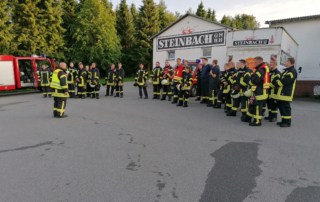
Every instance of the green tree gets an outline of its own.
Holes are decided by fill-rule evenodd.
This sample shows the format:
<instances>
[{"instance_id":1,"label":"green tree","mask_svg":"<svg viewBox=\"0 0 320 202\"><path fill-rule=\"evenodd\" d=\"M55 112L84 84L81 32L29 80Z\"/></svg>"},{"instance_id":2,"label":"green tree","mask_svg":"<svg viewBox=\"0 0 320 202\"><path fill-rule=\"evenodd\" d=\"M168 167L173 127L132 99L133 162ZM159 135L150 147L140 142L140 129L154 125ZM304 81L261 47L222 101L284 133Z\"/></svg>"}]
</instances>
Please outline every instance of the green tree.
<instances>
[{"instance_id":1,"label":"green tree","mask_svg":"<svg viewBox=\"0 0 320 202\"><path fill-rule=\"evenodd\" d=\"M175 14L168 11L166 6L164 0L160 0L160 1L157 7L158 7L159 16L160 26L160 30L164 29L166 27L172 23L177 20Z\"/></svg>"},{"instance_id":2,"label":"green tree","mask_svg":"<svg viewBox=\"0 0 320 202\"><path fill-rule=\"evenodd\" d=\"M260 27L260 24L253 15L242 14L240 15L236 15L234 19L235 27L238 29L255 29Z\"/></svg>"},{"instance_id":3,"label":"green tree","mask_svg":"<svg viewBox=\"0 0 320 202\"><path fill-rule=\"evenodd\" d=\"M230 16L228 16L224 15L221 20L221 24L223 24L230 27L233 27L233 18Z\"/></svg>"},{"instance_id":4,"label":"green tree","mask_svg":"<svg viewBox=\"0 0 320 202\"><path fill-rule=\"evenodd\" d=\"M39 9L38 21L41 27L40 31L40 35L43 36L41 40L45 40L46 42L43 47L39 47L43 53L47 53L46 54L56 58L61 59L65 57L61 54L63 49L64 43L63 34L65 30L62 26L62 14L63 16L62 2L54 0L41 0L38 5Z\"/></svg>"},{"instance_id":5,"label":"green tree","mask_svg":"<svg viewBox=\"0 0 320 202\"><path fill-rule=\"evenodd\" d=\"M207 19L211 19L211 17L212 13L210 7L207 11L206 17Z\"/></svg>"},{"instance_id":6,"label":"green tree","mask_svg":"<svg viewBox=\"0 0 320 202\"><path fill-rule=\"evenodd\" d=\"M138 19L138 12L136 7L134 3L132 3L130 7L130 12L132 16L134 24L135 29L137 27Z\"/></svg>"},{"instance_id":7,"label":"green tree","mask_svg":"<svg viewBox=\"0 0 320 202\"><path fill-rule=\"evenodd\" d=\"M76 14L81 8L86 0L81 0L79 4L78 4L77 0L63 0L62 3L63 14L62 17L63 23L62 25L65 30L64 35L64 39L66 47L64 51L64 53L68 59L68 60L72 60L73 59L71 53L74 50L71 50L71 48L74 43L73 36L72 38L74 31L73 26L74 26L76 18Z\"/></svg>"},{"instance_id":8,"label":"green tree","mask_svg":"<svg viewBox=\"0 0 320 202\"><path fill-rule=\"evenodd\" d=\"M211 18L210 19L215 22L217 21L216 17L216 13L214 9L212 9Z\"/></svg>"},{"instance_id":9,"label":"green tree","mask_svg":"<svg viewBox=\"0 0 320 202\"><path fill-rule=\"evenodd\" d=\"M204 18L206 17L207 11L206 13L202 0L201 2L198 6L196 13L196 15Z\"/></svg>"},{"instance_id":10,"label":"green tree","mask_svg":"<svg viewBox=\"0 0 320 202\"><path fill-rule=\"evenodd\" d=\"M0 54L10 54L13 48L13 44L12 41L14 37L13 31L13 27L10 14L11 14L11 9L9 5L8 0L2 0L4 1L0 1Z\"/></svg>"},{"instance_id":11,"label":"green tree","mask_svg":"<svg viewBox=\"0 0 320 202\"><path fill-rule=\"evenodd\" d=\"M77 61L82 61L86 63L96 62L102 69L106 69L110 63L118 61L120 56L120 44L119 39L116 32L115 23L116 22L115 18L111 13L110 9L105 6L101 0L85 0L82 5L80 10L77 14L75 20L74 30L72 38L74 42L72 46L72 54Z\"/></svg>"},{"instance_id":12,"label":"green tree","mask_svg":"<svg viewBox=\"0 0 320 202\"><path fill-rule=\"evenodd\" d=\"M46 40L45 42L44 37L41 32L42 29L37 16L40 15L40 10L38 6L37 6L40 0L13 0L12 5L13 11L12 18L15 36L14 41L16 48L14 54L23 56L33 54L40 54L40 49L45 46Z\"/></svg>"},{"instance_id":13,"label":"green tree","mask_svg":"<svg viewBox=\"0 0 320 202\"><path fill-rule=\"evenodd\" d=\"M138 49L138 53L142 63L146 64L150 67L151 62L152 58L152 52L153 44L151 39L149 38L159 32L159 14L157 10L156 6L153 0L143 0L143 4L140 8L138 24L138 42L139 40Z\"/></svg>"},{"instance_id":14,"label":"green tree","mask_svg":"<svg viewBox=\"0 0 320 202\"><path fill-rule=\"evenodd\" d=\"M138 64L136 63L138 62L135 53L136 40L135 35L135 30L133 20L133 18L129 10L126 0L121 0L120 4L116 12L116 27L122 48L121 62L123 63L124 68L126 68L126 73L130 74L134 73Z\"/></svg>"}]
</instances>

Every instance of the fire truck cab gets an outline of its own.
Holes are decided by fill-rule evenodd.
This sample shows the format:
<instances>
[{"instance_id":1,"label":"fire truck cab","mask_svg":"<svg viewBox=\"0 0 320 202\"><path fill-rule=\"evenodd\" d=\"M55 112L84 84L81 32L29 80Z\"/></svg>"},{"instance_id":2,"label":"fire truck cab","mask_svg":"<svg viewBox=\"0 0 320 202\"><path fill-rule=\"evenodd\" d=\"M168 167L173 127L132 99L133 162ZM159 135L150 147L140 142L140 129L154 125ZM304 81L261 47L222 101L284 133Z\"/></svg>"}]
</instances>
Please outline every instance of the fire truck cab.
<instances>
[{"instance_id":1,"label":"fire truck cab","mask_svg":"<svg viewBox=\"0 0 320 202\"><path fill-rule=\"evenodd\" d=\"M24 57L17 57L10 55L0 55L0 91L13 90L28 87L38 88L39 84L38 77L39 77L38 72L42 65L46 65L52 72L56 67L55 61L56 60L38 56Z\"/></svg>"}]
</instances>

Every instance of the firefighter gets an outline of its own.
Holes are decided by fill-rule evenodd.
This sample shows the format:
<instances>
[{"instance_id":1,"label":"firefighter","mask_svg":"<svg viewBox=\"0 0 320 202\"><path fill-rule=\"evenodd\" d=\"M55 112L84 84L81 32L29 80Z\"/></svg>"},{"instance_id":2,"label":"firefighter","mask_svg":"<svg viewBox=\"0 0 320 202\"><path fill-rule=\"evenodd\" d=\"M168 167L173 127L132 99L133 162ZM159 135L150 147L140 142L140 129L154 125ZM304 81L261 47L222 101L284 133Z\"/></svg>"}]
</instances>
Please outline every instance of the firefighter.
<instances>
[{"instance_id":1,"label":"firefighter","mask_svg":"<svg viewBox=\"0 0 320 202\"><path fill-rule=\"evenodd\" d=\"M94 98L99 99L100 89L100 85L99 81L100 77L100 72L98 68L96 67L96 63L92 63L91 66L91 80L90 84L92 88L92 93L90 94L92 94L91 98L94 99Z\"/></svg>"},{"instance_id":2,"label":"firefighter","mask_svg":"<svg viewBox=\"0 0 320 202\"><path fill-rule=\"evenodd\" d=\"M209 80L211 68L211 66L208 62L208 59L206 58L202 58L202 63L203 65L200 77L201 79L201 93L202 101L199 103L206 104L209 102Z\"/></svg>"},{"instance_id":3,"label":"firefighter","mask_svg":"<svg viewBox=\"0 0 320 202\"><path fill-rule=\"evenodd\" d=\"M196 72L197 86L197 97L195 101L201 101L201 79L200 77L202 69L202 64L199 62L197 66L198 67Z\"/></svg>"},{"instance_id":4,"label":"firefighter","mask_svg":"<svg viewBox=\"0 0 320 202\"><path fill-rule=\"evenodd\" d=\"M87 72L85 68L84 70L84 66L82 62L80 62L79 64L78 77L77 75L78 90L78 94L79 98L84 99L85 99L86 95L87 78Z\"/></svg>"},{"instance_id":5,"label":"firefighter","mask_svg":"<svg viewBox=\"0 0 320 202\"><path fill-rule=\"evenodd\" d=\"M219 81L220 68L218 65L218 61L213 59L211 69L209 73L209 101L207 105L208 107L212 107L216 105L217 103L217 97L218 93Z\"/></svg>"},{"instance_id":6,"label":"firefighter","mask_svg":"<svg viewBox=\"0 0 320 202\"><path fill-rule=\"evenodd\" d=\"M66 114L65 116L65 111L67 99L69 97L67 81L67 76L66 72L67 68L67 64L63 62L59 64L59 68L58 68L53 72L52 81L50 85L50 87L55 90L54 91L52 95L54 98L54 107L53 114L55 118L63 118L68 116Z\"/></svg>"},{"instance_id":7,"label":"firefighter","mask_svg":"<svg viewBox=\"0 0 320 202\"><path fill-rule=\"evenodd\" d=\"M276 103L277 101L282 121L277 123L280 127L290 127L291 125L291 108L290 104L293 100L293 95L295 90L297 77L297 72L294 66L295 62L295 58L288 58L285 64L286 67L278 80L276 81L275 86L279 88L277 94L275 95Z\"/></svg>"},{"instance_id":8,"label":"firefighter","mask_svg":"<svg viewBox=\"0 0 320 202\"><path fill-rule=\"evenodd\" d=\"M74 63L72 62L70 62L69 67L67 72L68 74L67 80L68 84L68 89L70 94L70 98L75 98L75 85L77 77L77 73L78 75L76 68L75 70Z\"/></svg>"},{"instance_id":9,"label":"firefighter","mask_svg":"<svg viewBox=\"0 0 320 202\"><path fill-rule=\"evenodd\" d=\"M188 107L189 98L190 94L190 92L192 85L192 76L190 72L191 71L190 67L186 66L184 69L183 76L181 80L180 79L179 94L179 101L177 105L178 106Z\"/></svg>"},{"instance_id":10,"label":"firefighter","mask_svg":"<svg viewBox=\"0 0 320 202\"><path fill-rule=\"evenodd\" d=\"M45 66L47 65L42 65L41 67L41 71L39 72L40 82L41 87L43 92L43 96L44 98L49 97L50 99L52 95L52 91L50 87L50 83L52 75L52 72Z\"/></svg>"},{"instance_id":11,"label":"firefighter","mask_svg":"<svg viewBox=\"0 0 320 202\"><path fill-rule=\"evenodd\" d=\"M123 81L125 74L125 72L123 68L122 67L122 63L120 63L119 62L118 67L116 70L115 85L116 89L116 93L115 97L118 97L123 98L123 93L124 79Z\"/></svg>"},{"instance_id":12,"label":"firefighter","mask_svg":"<svg viewBox=\"0 0 320 202\"><path fill-rule=\"evenodd\" d=\"M174 71L169 62L170 61L165 61L165 67L163 68L162 77L163 79L161 83L163 89L162 96L161 100L166 100L166 96L168 96L168 100L171 101L173 92L172 93L171 86L173 80L174 72Z\"/></svg>"},{"instance_id":13,"label":"firefighter","mask_svg":"<svg viewBox=\"0 0 320 202\"><path fill-rule=\"evenodd\" d=\"M251 71L246 65L246 61L242 59L237 63L237 71L235 74L234 81L233 90L231 94L232 100L232 107L230 111L227 115L228 116L236 116L239 106L241 106L241 112L242 114L241 119L244 123L249 121L247 116L248 106L248 99L244 94L244 93L247 89L251 78Z\"/></svg>"},{"instance_id":14,"label":"firefighter","mask_svg":"<svg viewBox=\"0 0 320 202\"><path fill-rule=\"evenodd\" d=\"M152 77L153 91L153 98L151 99L160 99L160 84L162 83L160 83L162 76L162 68L160 67L160 63L158 62L156 62L156 67L152 70L151 79Z\"/></svg>"},{"instance_id":15,"label":"firefighter","mask_svg":"<svg viewBox=\"0 0 320 202\"><path fill-rule=\"evenodd\" d=\"M219 79L220 83L219 81L220 86L219 87L217 103L214 107L215 108L221 108L222 104L224 104L224 108L226 109L225 97L224 88L225 88L224 81L226 81L228 67L228 63L225 63L224 66L224 71L221 72L220 75Z\"/></svg>"},{"instance_id":16,"label":"firefighter","mask_svg":"<svg viewBox=\"0 0 320 202\"><path fill-rule=\"evenodd\" d=\"M277 68L277 63L276 58L273 58L272 56L270 63L270 83L269 96L267 101L268 111L268 117L265 117L265 120L269 120L269 122L273 122L277 121L277 104L275 98L279 88L280 87L276 86L277 80L279 80L281 75L281 73Z\"/></svg>"},{"instance_id":17,"label":"firefighter","mask_svg":"<svg viewBox=\"0 0 320 202\"><path fill-rule=\"evenodd\" d=\"M250 121L249 125L252 126L261 126L262 115L263 111L263 106L266 101L268 97L267 90L269 87L269 69L267 65L263 62L263 58L259 56L254 58L255 63L256 67L255 66L255 71L252 75L249 84L251 87L251 95L249 99L249 109L247 115L254 119Z\"/></svg>"},{"instance_id":18,"label":"firefighter","mask_svg":"<svg viewBox=\"0 0 320 202\"><path fill-rule=\"evenodd\" d=\"M177 86L180 82L181 78L182 80L182 75L184 67L182 64L181 59L182 58L177 58L176 62L177 62L174 72L173 83L173 99L172 104L174 104L178 103L179 96L178 96L179 94L179 90L178 92Z\"/></svg>"},{"instance_id":19,"label":"firefighter","mask_svg":"<svg viewBox=\"0 0 320 202\"><path fill-rule=\"evenodd\" d=\"M231 90L233 87L234 81L234 77L237 71L235 68L235 63L231 61L227 64L228 68L226 69L228 69L225 76L226 77L224 81L223 80L224 89L223 87L223 92L225 100L225 108L226 106L225 112L228 114L230 111L232 107Z\"/></svg>"},{"instance_id":20,"label":"firefighter","mask_svg":"<svg viewBox=\"0 0 320 202\"><path fill-rule=\"evenodd\" d=\"M91 97L92 95L92 88L90 84L91 83L91 79L92 75L91 68L89 65L86 65L85 69L87 73L86 92L87 97Z\"/></svg>"},{"instance_id":21,"label":"firefighter","mask_svg":"<svg viewBox=\"0 0 320 202\"><path fill-rule=\"evenodd\" d=\"M105 78L106 82L106 95L104 96L113 96L115 85L115 79L116 75L115 68L115 64L111 64L110 68L107 72L107 74Z\"/></svg>"},{"instance_id":22,"label":"firefighter","mask_svg":"<svg viewBox=\"0 0 320 202\"><path fill-rule=\"evenodd\" d=\"M139 69L136 74L138 76L135 79L135 81L139 88L139 96L141 100L144 92L145 99L148 99L147 85L148 73L144 68L144 66L142 63L139 65Z\"/></svg>"}]
</instances>

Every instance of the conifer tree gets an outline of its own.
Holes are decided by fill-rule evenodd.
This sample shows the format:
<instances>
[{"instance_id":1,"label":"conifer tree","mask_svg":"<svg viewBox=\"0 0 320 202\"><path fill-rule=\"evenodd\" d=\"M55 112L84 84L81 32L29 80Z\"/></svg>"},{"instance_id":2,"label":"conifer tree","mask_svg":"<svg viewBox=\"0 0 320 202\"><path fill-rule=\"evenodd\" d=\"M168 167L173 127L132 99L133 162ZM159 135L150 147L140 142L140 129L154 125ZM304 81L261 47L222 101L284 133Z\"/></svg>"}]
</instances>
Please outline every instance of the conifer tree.
<instances>
[{"instance_id":1,"label":"conifer tree","mask_svg":"<svg viewBox=\"0 0 320 202\"><path fill-rule=\"evenodd\" d=\"M207 11L206 13L202 0L201 2L198 6L196 13L196 15L204 18L206 17Z\"/></svg>"}]
</instances>

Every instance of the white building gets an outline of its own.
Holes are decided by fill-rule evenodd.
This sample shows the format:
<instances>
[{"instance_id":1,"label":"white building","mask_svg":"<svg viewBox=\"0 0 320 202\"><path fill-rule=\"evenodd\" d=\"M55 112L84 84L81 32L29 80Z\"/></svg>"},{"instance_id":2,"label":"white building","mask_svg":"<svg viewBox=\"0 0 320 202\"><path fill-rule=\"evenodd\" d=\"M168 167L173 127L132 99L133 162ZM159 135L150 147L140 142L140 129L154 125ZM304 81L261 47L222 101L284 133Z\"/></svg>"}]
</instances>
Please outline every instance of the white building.
<instances>
[{"instance_id":1,"label":"white building","mask_svg":"<svg viewBox=\"0 0 320 202\"><path fill-rule=\"evenodd\" d=\"M320 15L315 15L313 16L309 16L293 18L277 20L269 21L265 22L271 27L284 27L297 42L299 45L299 51L296 65L297 69L302 66L302 70L299 75L298 80L296 94L299 95L313 95L313 87L316 85L320 85Z\"/></svg>"},{"instance_id":2,"label":"white building","mask_svg":"<svg viewBox=\"0 0 320 202\"><path fill-rule=\"evenodd\" d=\"M163 66L166 59L169 60L171 65L175 66L175 59L179 58L193 62L202 57L206 57L210 59L217 59L222 65L226 60L226 39L229 28L221 24L207 20L191 14L186 14L175 22L152 37L153 41L153 66L158 60Z\"/></svg>"}]
</instances>

